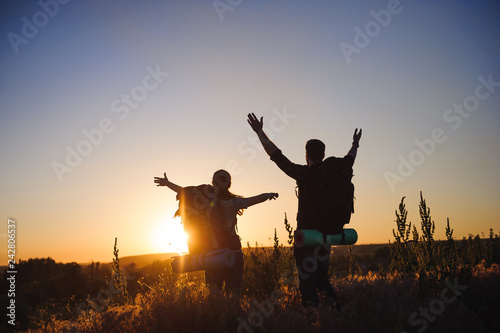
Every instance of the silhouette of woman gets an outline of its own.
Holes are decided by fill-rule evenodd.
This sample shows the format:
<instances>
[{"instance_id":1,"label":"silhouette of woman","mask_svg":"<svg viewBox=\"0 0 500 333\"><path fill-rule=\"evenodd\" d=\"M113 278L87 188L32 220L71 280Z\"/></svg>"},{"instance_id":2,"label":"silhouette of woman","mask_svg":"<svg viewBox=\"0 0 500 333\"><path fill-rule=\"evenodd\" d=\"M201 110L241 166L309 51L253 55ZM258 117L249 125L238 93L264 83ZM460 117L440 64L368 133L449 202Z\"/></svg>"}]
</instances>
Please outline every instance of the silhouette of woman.
<instances>
[{"instance_id":1,"label":"silhouette of woman","mask_svg":"<svg viewBox=\"0 0 500 333\"><path fill-rule=\"evenodd\" d=\"M242 282L243 270L243 256L240 238L236 232L237 216L242 215L244 209L267 200L276 199L279 193L264 193L254 196L246 198L234 194L229 191L231 184L231 176L226 170L218 170L213 174L212 184L216 195L222 206L224 214L225 226L229 234L230 239L227 245L234 252L236 260L234 265L230 268L218 269L206 269L205 274L206 282L221 289L225 281L226 289L234 293L239 294ZM166 186L177 193L183 190L183 187L175 184L168 180L165 172L163 178L155 177L154 182L159 186Z\"/></svg>"}]
</instances>

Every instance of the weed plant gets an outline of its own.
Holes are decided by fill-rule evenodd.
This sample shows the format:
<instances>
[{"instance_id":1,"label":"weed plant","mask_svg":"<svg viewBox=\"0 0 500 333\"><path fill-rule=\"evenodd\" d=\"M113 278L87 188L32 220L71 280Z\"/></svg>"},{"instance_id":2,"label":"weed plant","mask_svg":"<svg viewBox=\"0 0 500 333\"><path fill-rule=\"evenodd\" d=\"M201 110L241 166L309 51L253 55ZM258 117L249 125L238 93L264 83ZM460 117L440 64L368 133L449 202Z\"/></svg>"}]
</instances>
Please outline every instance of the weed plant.
<instances>
[{"instance_id":1,"label":"weed plant","mask_svg":"<svg viewBox=\"0 0 500 333\"><path fill-rule=\"evenodd\" d=\"M317 308L305 307L301 304L294 258L291 247L280 244L275 230L273 248L248 247L244 251L244 274L241 296L212 289L205 284L202 272L177 274L172 271L169 262L155 263L162 271L156 277L147 274L138 280L139 290L131 294L121 271L116 240L111 278L115 289L119 291L107 307L98 310L92 309L78 313L68 307L74 314L71 318L42 311L33 321L38 332L264 332L494 332L500 331L500 307L498 301L500 294L499 237L490 229L489 239L470 236L460 241L454 240L449 218L446 223L446 241L434 240L435 224L431 217L430 210L421 193L419 206L420 218L420 231L407 219L408 213L403 197L396 212L396 227L393 231L394 241L390 243L390 262L386 267L379 263L366 267L358 263L359 258L350 246L346 256L338 256L334 248L331 257L330 277L342 308L336 311L322 302ZM293 230L285 216L284 224L288 234L287 245L293 245ZM463 287L456 295L447 287L455 283ZM439 303L445 294L451 302ZM429 311L427 318L421 314L423 310ZM444 306L436 311L436 303Z\"/></svg>"}]
</instances>

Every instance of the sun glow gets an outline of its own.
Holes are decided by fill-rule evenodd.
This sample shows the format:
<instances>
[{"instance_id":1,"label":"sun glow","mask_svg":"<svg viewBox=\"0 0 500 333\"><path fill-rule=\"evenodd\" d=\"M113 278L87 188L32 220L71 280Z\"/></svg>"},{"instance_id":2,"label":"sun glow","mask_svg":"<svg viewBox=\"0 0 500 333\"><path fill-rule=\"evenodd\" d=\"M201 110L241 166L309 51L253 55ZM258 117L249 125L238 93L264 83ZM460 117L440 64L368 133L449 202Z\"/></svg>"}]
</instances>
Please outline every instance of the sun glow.
<instances>
[{"instance_id":1,"label":"sun glow","mask_svg":"<svg viewBox=\"0 0 500 333\"><path fill-rule=\"evenodd\" d=\"M188 252L187 243L187 235L184 231L182 225L178 219L166 219L159 222L152 230L151 237L152 243L152 247L155 251L159 252L168 253L179 253Z\"/></svg>"}]
</instances>

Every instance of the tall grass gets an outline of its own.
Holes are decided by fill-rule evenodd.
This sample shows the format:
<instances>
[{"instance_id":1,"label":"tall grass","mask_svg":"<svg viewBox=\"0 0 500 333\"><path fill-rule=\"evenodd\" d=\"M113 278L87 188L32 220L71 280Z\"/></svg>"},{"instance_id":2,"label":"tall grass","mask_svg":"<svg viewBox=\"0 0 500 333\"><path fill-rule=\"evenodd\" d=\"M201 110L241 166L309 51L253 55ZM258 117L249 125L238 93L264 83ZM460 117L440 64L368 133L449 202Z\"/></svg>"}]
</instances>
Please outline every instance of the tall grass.
<instances>
[{"instance_id":1,"label":"tall grass","mask_svg":"<svg viewBox=\"0 0 500 333\"><path fill-rule=\"evenodd\" d=\"M427 278L437 282L455 276L459 271L467 270L480 264L490 267L494 261L498 262L500 251L500 241L498 235L494 235L493 230L490 229L489 239L481 239L478 234L474 239L470 234L468 239L463 239L458 245L453 236L453 230L450 226L449 218L447 218L445 231L446 235L446 241L434 241L435 223L431 218L430 209L420 191L420 199L419 210L421 222L421 234L418 233L416 226L407 220L408 212L403 197L396 212L396 231L393 228L394 242L390 244L391 256L391 271L409 277ZM413 236L410 240L410 230Z\"/></svg>"},{"instance_id":2,"label":"tall grass","mask_svg":"<svg viewBox=\"0 0 500 333\"><path fill-rule=\"evenodd\" d=\"M421 193L419 209L421 219L420 232L407 219L408 212L403 197L396 212L396 228L393 232L395 241L390 243L390 264L384 267L380 264L369 269L360 266L352 247L346 257L331 256L330 278L342 305L340 310L334 310L322 303L316 308L306 308L302 306L298 289L298 277L291 248L280 244L275 230L273 247L269 249L248 245L244 252L245 260L243 283L241 296L208 288L201 273L175 274L165 261L163 272L155 279L140 279L141 290L135 295L126 294L122 287L126 281L120 275L118 252L115 239L113 275L114 287L121 292L101 311L91 310L75 315L69 321L56 315L49 316L45 313L38 331L43 332L350 332L453 332L462 331L487 332L500 330L500 308L498 301L500 294L499 237L491 231L487 240L472 236L459 242L453 240L453 231L447 219L445 241L434 240L435 223L431 217L430 210ZM420 313L423 309L431 309L445 295L453 295L449 289L450 283L460 284L461 290L451 302L444 304L444 309L427 321ZM288 232L288 245L293 244L293 230L285 216L285 228Z\"/></svg>"}]
</instances>

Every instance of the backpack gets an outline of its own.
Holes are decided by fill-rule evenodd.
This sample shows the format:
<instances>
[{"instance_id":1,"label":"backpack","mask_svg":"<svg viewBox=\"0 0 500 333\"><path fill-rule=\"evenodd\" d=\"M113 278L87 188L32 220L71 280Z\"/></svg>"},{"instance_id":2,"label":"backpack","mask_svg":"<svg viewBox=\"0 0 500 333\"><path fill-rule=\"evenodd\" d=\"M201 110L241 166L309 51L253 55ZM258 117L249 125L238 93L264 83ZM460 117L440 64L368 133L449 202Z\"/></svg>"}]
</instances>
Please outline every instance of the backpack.
<instances>
[{"instance_id":1,"label":"backpack","mask_svg":"<svg viewBox=\"0 0 500 333\"><path fill-rule=\"evenodd\" d=\"M214 188L210 185L200 185L198 186L189 186L184 188L177 194L176 198L179 202L179 208L174 216L180 216L184 230L188 236L187 244L190 254L198 254L228 247L230 238L229 231L226 226L223 208L220 202L216 197Z\"/></svg>"},{"instance_id":2,"label":"backpack","mask_svg":"<svg viewBox=\"0 0 500 333\"><path fill-rule=\"evenodd\" d=\"M354 213L354 184L352 183L353 171L352 167L345 166L344 163L334 163L331 168L327 168L324 164L318 166L317 170L312 170L309 181L312 183L313 199L318 201L319 207L323 207L322 212L322 218L318 219L316 229L326 235L330 235L342 233L344 225L350 223L351 214Z\"/></svg>"}]
</instances>

